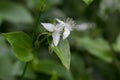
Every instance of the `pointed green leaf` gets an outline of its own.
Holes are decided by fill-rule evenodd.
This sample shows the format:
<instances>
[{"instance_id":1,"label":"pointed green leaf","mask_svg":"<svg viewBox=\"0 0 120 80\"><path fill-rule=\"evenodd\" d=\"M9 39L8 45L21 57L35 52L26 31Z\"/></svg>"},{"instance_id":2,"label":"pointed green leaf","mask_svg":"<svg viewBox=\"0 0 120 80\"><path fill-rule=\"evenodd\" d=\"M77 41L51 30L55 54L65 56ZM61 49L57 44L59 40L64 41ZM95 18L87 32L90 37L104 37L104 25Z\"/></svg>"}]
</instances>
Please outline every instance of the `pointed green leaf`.
<instances>
[{"instance_id":1,"label":"pointed green leaf","mask_svg":"<svg viewBox=\"0 0 120 80\"><path fill-rule=\"evenodd\" d=\"M71 57L69 44L67 40L61 40L58 46L54 48L54 51L56 54L60 59L64 66L68 69L70 68L70 65Z\"/></svg>"},{"instance_id":2,"label":"pointed green leaf","mask_svg":"<svg viewBox=\"0 0 120 80\"><path fill-rule=\"evenodd\" d=\"M11 32L7 33L3 33L3 34L8 41L11 45L17 58L23 61L29 61L33 59L32 48L32 40L31 39L26 33L22 32Z\"/></svg>"},{"instance_id":3,"label":"pointed green leaf","mask_svg":"<svg viewBox=\"0 0 120 80\"><path fill-rule=\"evenodd\" d=\"M91 4L93 1L94 0L83 0L87 5Z\"/></svg>"}]
</instances>

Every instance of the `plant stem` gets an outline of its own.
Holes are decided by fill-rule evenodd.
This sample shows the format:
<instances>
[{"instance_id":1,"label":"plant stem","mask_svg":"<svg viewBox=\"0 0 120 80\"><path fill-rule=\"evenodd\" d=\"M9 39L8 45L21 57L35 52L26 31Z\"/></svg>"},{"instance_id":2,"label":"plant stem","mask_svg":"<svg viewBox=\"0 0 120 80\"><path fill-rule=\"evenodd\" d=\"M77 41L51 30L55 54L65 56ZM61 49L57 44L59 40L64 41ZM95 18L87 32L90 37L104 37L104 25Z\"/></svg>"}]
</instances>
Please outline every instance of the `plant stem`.
<instances>
[{"instance_id":1,"label":"plant stem","mask_svg":"<svg viewBox=\"0 0 120 80\"><path fill-rule=\"evenodd\" d=\"M21 75L21 80L25 79L24 78L25 73L27 69L28 63L30 62L26 62L25 66L23 70L22 77Z\"/></svg>"},{"instance_id":2,"label":"plant stem","mask_svg":"<svg viewBox=\"0 0 120 80\"><path fill-rule=\"evenodd\" d=\"M40 10L39 15L34 25L32 37L33 41L34 41L36 33L38 29L38 27L40 20L41 15L41 11Z\"/></svg>"},{"instance_id":3,"label":"plant stem","mask_svg":"<svg viewBox=\"0 0 120 80\"><path fill-rule=\"evenodd\" d=\"M40 18L42 14L43 13L45 8L45 4L46 0L42 0L41 5L40 3L41 7L40 5L40 10L38 14L38 16L34 25L32 37L34 43L34 41L35 37L40 23Z\"/></svg>"}]
</instances>

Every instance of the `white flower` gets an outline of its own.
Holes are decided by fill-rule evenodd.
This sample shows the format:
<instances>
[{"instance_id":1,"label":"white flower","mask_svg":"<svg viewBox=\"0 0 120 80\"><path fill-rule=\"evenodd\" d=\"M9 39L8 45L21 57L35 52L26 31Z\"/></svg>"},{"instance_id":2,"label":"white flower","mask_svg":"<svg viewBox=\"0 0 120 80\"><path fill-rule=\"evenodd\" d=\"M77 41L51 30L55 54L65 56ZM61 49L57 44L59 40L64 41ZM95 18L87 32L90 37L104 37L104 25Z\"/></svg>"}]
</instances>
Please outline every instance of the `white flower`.
<instances>
[{"instance_id":1,"label":"white flower","mask_svg":"<svg viewBox=\"0 0 120 80\"><path fill-rule=\"evenodd\" d=\"M57 46L60 40L60 33L63 29L63 28L62 24L56 24L56 25L49 23L41 23L44 27L44 28L50 32L52 32L52 36L54 45Z\"/></svg>"},{"instance_id":2,"label":"white flower","mask_svg":"<svg viewBox=\"0 0 120 80\"><path fill-rule=\"evenodd\" d=\"M65 21L65 22L59 19L56 19L59 23L60 24L63 26L64 26L63 36L63 40L67 38L70 34L70 31L72 31L74 26L75 26L75 24L73 20L69 18Z\"/></svg>"},{"instance_id":3,"label":"white flower","mask_svg":"<svg viewBox=\"0 0 120 80\"><path fill-rule=\"evenodd\" d=\"M74 25L75 27L75 24L73 20L68 18L65 22L59 19L56 19L57 23L58 22L55 26L55 24L47 23L41 23L45 29L49 31L50 32L52 32L52 36L54 45L57 46L60 40L60 33L63 32L63 41L65 39L69 36L70 32L71 30L72 32ZM63 31L63 29L64 29L64 30Z\"/></svg>"}]
</instances>

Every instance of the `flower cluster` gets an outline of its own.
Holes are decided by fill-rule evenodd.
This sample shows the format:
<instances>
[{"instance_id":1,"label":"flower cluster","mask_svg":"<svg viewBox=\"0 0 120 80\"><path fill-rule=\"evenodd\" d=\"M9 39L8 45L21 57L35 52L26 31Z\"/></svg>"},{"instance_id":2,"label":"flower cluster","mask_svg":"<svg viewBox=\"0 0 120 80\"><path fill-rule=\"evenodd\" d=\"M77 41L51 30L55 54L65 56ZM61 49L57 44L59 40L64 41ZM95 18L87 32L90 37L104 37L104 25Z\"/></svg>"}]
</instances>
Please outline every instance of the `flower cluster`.
<instances>
[{"instance_id":1,"label":"flower cluster","mask_svg":"<svg viewBox=\"0 0 120 80\"><path fill-rule=\"evenodd\" d=\"M52 32L52 36L54 45L57 46L60 40L60 36L62 33L63 39L63 40L67 38L70 34L70 33L73 29L73 28L75 25L74 21L72 19L68 18L65 22L61 20L56 18L55 20L57 21L57 24L45 23L41 23L42 25L47 31Z\"/></svg>"}]
</instances>

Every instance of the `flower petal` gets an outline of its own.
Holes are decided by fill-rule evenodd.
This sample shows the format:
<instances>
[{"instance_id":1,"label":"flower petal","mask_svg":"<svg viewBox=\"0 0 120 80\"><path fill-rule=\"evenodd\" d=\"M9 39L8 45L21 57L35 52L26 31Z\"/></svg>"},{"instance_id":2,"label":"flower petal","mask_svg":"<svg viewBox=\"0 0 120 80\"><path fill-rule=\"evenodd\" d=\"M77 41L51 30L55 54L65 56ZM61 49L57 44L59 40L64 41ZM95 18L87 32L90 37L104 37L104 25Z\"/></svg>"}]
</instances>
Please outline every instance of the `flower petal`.
<instances>
[{"instance_id":1,"label":"flower petal","mask_svg":"<svg viewBox=\"0 0 120 80\"><path fill-rule=\"evenodd\" d=\"M63 40L67 38L69 36L70 32L70 31L66 26L64 29L63 36Z\"/></svg>"},{"instance_id":2,"label":"flower petal","mask_svg":"<svg viewBox=\"0 0 120 80\"><path fill-rule=\"evenodd\" d=\"M63 26L65 26L65 23L61 20L57 18L56 17L56 21L57 21Z\"/></svg>"},{"instance_id":3,"label":"flower petal","mask_svg":"<svg viewBox=\"0 0 120 80\"><path fill-rule=\"evenodd\" d=\"M56 26L50 23L41 23L45 29L49 31L49 32L53 32L55 27Z\"/></svg>"},{"instance_id":4,"label":"flower petal","mask_svg":"<svg viewBox=\"0 0 120 80\"><path fill-rule=\"evenodd\" d=\"M60 40L60 33L56 32L53 32L52 36L53 38L53 42L55 46L57 46Z\"/></svg>"},{"instance_id":5,"label":"flower petal","mask_svg":"<svg viewBox=\"0 0 120 80\"><path fill-rule=\"evenodd\" d=\"M62 24L57 24L55 28L56 28L56 31L60 33L62 31L63 31L64 26L60 25Z\"/></svg>"}]
</instances>

